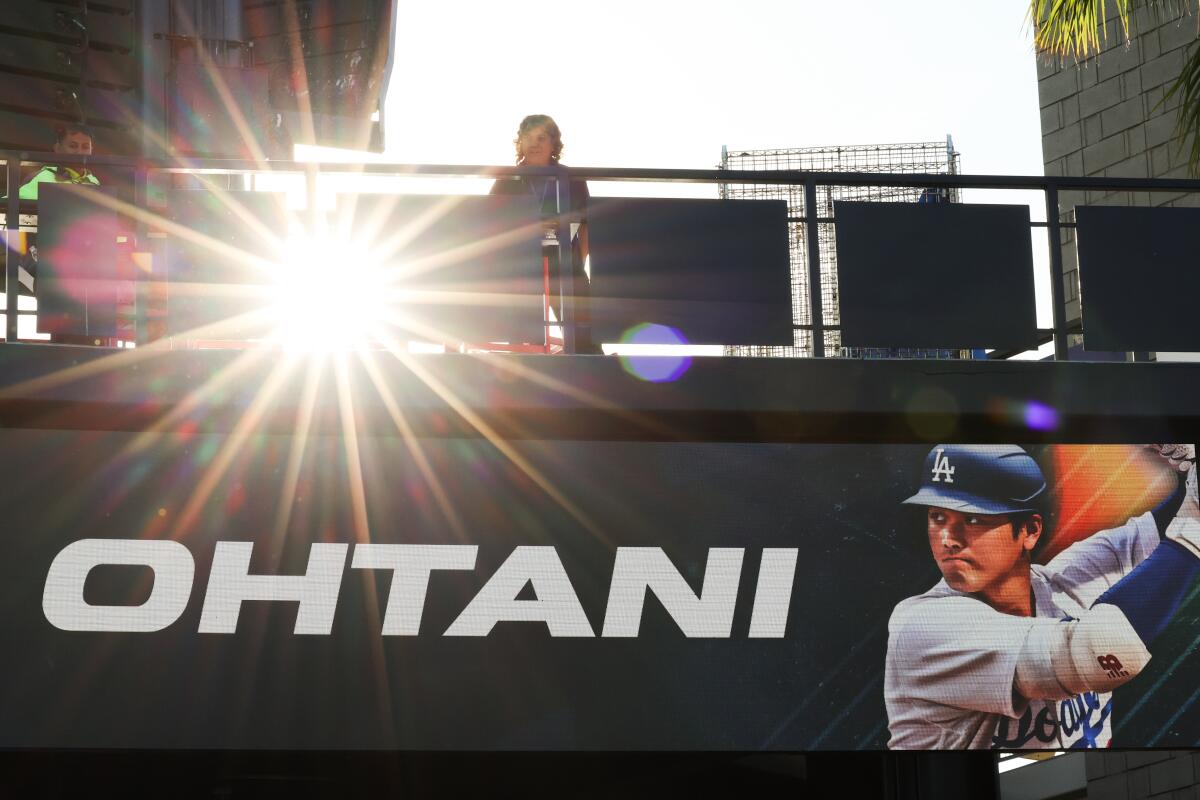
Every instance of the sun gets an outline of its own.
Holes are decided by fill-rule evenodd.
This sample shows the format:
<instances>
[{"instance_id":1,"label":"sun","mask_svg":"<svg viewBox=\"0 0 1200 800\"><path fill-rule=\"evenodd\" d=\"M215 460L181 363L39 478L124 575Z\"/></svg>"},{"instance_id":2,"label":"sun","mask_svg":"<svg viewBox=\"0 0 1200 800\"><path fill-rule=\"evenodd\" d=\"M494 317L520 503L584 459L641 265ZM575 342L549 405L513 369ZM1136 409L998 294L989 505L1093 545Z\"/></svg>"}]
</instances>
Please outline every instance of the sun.
<instances>
[{"instance_id":1,"label":"sun","mask_svg":"<svg viewBox=\"0 0 1200 800\"><path fill-rule=\"evenodd\" d=\"M273 299L271 305L272 339L286 349L305 351L343 351L364 348L378 338L379 329L388 316L388 299L391 293L384 266L369 244L354 238L341 238L325 233L310 231L299 225L294 225L282 243L280 255L273 269Z\"/></svg>"}]
</instances>

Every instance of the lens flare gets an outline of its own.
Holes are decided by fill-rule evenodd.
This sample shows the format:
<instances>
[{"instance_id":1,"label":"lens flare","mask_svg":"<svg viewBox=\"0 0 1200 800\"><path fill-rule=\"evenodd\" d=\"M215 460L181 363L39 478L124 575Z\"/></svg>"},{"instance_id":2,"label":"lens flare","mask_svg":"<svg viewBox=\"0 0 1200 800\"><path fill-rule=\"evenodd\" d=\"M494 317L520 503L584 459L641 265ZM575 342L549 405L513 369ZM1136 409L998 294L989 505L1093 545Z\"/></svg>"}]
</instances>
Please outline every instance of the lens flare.
<instances>
[{"instance_id":1,"label":"lens flare","mask_svg":"<svg viewBox=\"0 0 1200 800\"><path fill-rule=\"evenodd\" d=\"M1059 414L1055 408L1037 400L1023 400L1001 397L993 397L988 404L988 415L992 421L1008 426L1023 427L1029 430L1045 432L1057 430L1061 423Z\"/></svg>"},{"instance_id":2,"label":"lens flare","mask_svg":"<svg viewBox=\"0 0 1200 800\"><path fill-rule=\"evenodd\" d=\"M1059 417L1057 411L1052 407L1036 401L1029 401L1024 408L1024 423L1031 429L1041 431L1051 431L1057 429L1059 425Z\"/></svg>"},{"instance_id":3,"label":"lens flare","mask_svg":"<svg viewBox=\"0 0 1200 800\"><path fill-rule=\"evenodd\" d=\"M622 336L621 343L624 349L620 358L623 369L628 373L642 380L655 383L675 381L688 371L692 363L692 356L671 351L677 347L689 344L682 333L671 327L658 324L644 323L628 329Z\"/></svg>"}]
</instances>

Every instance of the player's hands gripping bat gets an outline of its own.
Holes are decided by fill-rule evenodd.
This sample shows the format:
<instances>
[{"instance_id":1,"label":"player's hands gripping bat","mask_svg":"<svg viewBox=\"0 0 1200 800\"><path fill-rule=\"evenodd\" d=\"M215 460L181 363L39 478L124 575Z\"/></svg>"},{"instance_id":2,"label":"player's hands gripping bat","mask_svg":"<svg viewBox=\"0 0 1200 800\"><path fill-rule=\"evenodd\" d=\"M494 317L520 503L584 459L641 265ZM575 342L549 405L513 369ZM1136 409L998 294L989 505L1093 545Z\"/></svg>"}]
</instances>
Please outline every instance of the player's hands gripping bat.
<instances>
[{"instance_id":1,"label":"player's hands gripping bat","mask_svg":"<svg viewBox=\"0 0 1200 800\"><path fill-rule=\"evenodd\" d=\"M1179 510L1165 531L1165 536L1186 548L1200 559L1200 501L1197 488L1196 450L1194 444L1161 444L1148 446L1175 469L1186 473L1185 495Z\"/></svg>"},{"instance_id":2,"label":"player's hands gripping bat","mask_svg":"<svg viewBox=\"0 0 1200 800\"><path fill-rule=\"evenodd\" d=\"M1146 447L1164 460L1174 469L1183 472L1194 470L1196 462L1196 450L1194 444L1153 444Z\"/></svg>"}]
</instances>

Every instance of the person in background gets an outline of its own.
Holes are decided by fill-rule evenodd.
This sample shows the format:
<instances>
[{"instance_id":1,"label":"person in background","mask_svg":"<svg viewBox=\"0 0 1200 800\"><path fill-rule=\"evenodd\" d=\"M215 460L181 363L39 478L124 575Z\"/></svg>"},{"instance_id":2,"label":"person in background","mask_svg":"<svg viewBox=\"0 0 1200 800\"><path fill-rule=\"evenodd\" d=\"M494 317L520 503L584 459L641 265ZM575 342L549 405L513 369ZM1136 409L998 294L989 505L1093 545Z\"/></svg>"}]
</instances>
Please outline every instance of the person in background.
<instances>
[{"instance_id":1,"label":"person in background","mask_svg":"<svg viewBox=\"0 0 1200 800\"><path fill-rule=\"evenodd\" d=\"M571 219L580 221L577 235L572 238L574 302L573 306L576 336L576 352L594 354L602 352L591 340L590 309L590 281L584 265L588 255L587 227L585 217L589 194L586 182L571 180L569 186ZM546 167L559 164L563 146L561 132L556 122L548 115L537 114L527 116L520 122L514 143L517 166ZM551 221L559 215L556 178L547 176L519 176L495 180L490 193L494 195L530 195L535 199L547 224L547 237L552 229ZM549 260L551 307L560 321L563 313L559 299L560 260L556 241L543 248L543 255Z\"/></svg>"},{"instance_id":2,"label":"person in background","mask_svg":"<svg viewBox=\"0 0 1200 800\"><path fill-rule=\"evenodd\" d=\"M99 186L99 179L83 164L75 164L60 166L46 164L39 169L19 188L19 198L24 201L38 201L40 184L51 183ZM93 136L89 128L79 123L68 123L56 130L56 139L51 152L79 156L92 155L94 147ZM36 280L38 260L37 234L30 234L26 237L18 265L19 293L31 295L36 294Z\"/></svg>"},{"instance_id":3,"label":"person in background","mask_svg":"<svg viewBox=\"0 0 1200 800\"><path fill-rule=\"evenodd\" d=\"M99 185L99 180L85 164L75 164L59 166L46 164L19 188L19 197L23 200L37 200L40 184L50 182L83 185ZM94 145L91 131L85 125L72 123L58 130L53 152L63 154L85 156L92 155Z\"/></svg>"}]
</instances>

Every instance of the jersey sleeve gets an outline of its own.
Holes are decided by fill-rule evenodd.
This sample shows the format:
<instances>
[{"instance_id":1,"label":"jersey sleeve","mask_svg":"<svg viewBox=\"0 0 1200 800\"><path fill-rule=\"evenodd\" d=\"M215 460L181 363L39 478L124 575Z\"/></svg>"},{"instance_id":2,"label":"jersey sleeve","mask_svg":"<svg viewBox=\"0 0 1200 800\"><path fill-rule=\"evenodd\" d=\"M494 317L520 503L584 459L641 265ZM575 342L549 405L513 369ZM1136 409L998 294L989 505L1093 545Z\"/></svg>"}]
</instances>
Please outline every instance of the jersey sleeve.
<instances>
[{"instance_id":1,"label":"jersey sleeve","mask_svg":"<svg viewBox=\"0 0 1200 800\"><path fill-rule=\"evenodd\" d=\"M897 606L890 621L885 681L892 691L910 700L1015 717L1024 709L1014 707L1021 700L1014 695L1014 682L1019 655L1035 619L1004 614L978 600L962 595L947 595L940 597L921 597L908 599Z\"/></svg>"},{"instance_id":2,"label":"jersey sleeve","mask_svg":"<svg viewBox=\"0 0 1200 800\"><path fill-rule=\"evenodd\" d=\"M1123 526L1100 532L1070 546L1046 565L1045 572L1055 591L1067 594L1083 608L1091 607L1100 596L1150 555L1160 542L1159 532L1151 511L1140 516L1132 518Z\"/></svg>"},{"instance_id":3,"label":"jersey sleeve","mask_svg":"<svg viewBox=\"0 0 1200 800\"><path fill-rule=\"evenodd\" d=\"M1150 660L1150 654L1119 608L1103 604L1084 613L1080 619L1058 619L1050 617L1022 617L999 612L984 603L963 595L913 598L898 605L890 622L885 674L885 699L891 707L901 702L930 704L1015 717L1023 713L1029 699L1062 700L1086 691L1109 692L1136 676Z\"/></svg>"}]
</instances>

